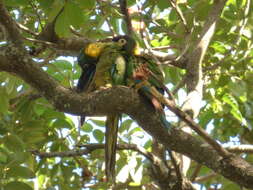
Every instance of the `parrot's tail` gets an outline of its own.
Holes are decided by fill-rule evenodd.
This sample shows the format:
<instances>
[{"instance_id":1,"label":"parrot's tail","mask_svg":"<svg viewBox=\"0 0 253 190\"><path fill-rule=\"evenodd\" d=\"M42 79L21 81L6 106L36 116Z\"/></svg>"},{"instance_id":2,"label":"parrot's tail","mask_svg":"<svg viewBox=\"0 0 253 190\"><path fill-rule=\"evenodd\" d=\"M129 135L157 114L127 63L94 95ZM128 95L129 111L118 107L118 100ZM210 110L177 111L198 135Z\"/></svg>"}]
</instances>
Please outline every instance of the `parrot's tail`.
<instances>
[{"instance_id":1,"label":"parrot's tail","mask_svg":"<svg viewBox=\"0 0 253 190\"><path fill-rule=\"evenodd\" d=\"M119 121L120 119L120 115L118 114L114 114L116 115L111 115L107 116L106 125L105 144L105 155L106 173L107 181L113 182L114 184L115 180L115 173L116 155L117 137Z\"/></svg>"}]
</instances>

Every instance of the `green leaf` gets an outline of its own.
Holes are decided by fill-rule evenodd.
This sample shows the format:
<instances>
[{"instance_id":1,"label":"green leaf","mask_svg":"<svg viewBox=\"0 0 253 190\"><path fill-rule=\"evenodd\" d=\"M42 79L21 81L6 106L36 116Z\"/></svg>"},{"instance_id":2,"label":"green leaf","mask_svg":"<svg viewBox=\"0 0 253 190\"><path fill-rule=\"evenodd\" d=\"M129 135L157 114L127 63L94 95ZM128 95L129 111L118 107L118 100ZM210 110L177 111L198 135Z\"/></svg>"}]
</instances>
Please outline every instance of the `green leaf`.
<instances>
[{"instance_id":1,"label":"green leaf","mask_svg":"<svg viewBox=\"0 0 253 190\"><path fill-rule=\"evenodd\" d=\"M213 119L214 115L213 111L211 110L213 109L210 109L203 111L200 116L199 122L200 126L203 126L201 127L206 128L207 124Z\"/></svg>"},{"instance_id":2,"label":"green leaf","mask_svg":"<svg viewBox=\"0 0 253 190\"><path fill-rule=\"evenodd\" d=\"M86 122L83 126L82 129L82 131L87 132L87 133L92 131L93 130L93 126L90 124Z\"/></svg>"},{"instance_id":3,"label":"green leaf","mask_svg":"<svg viewBox=\"0 0 253 190\"><path fill-rule=\"evenodd\" d=\"M127 134L131 136L132 135L137 132L141 132L143 130L139 127L136 127L134 128Z\"/></svg>"},{"instance_id":4,"label":"green leaf","mask_svg":"<svg viewBox=\"0 0 253 190\"><path fill-rule=\"evenodd\" d=\"M22 152L18 151L20 152L11 153L9 154L8 159L8 165L9 167L14 166L21 164L22 164L26 163L28 159L31 155L31 153L26 152Z\"/></svg>"},{"instance_id":5,"label":"green leaf","mask_svg":"<svg viewBox=\"0 0 253 190\"><path fill-rule=\"evenodd\" d=\"M29 0L5 0L4 4L7 6L14 6L12 7L19 6L27 6L29 4Z\"/></svg>"},{"instance_id":6,"label":"green leaf","mask_svg":"<svg viewBox=\"0 0 253 190\"><path fill-rule=\"evenodd\" d=\"M93 131L93 135L96 140L100 143L102 143L104 139L104 133L100 130L97 129Z\"/></svg>"},{"instance_id":7,"label":"green leaf","mask_svg":"<svg viewBox=\"0 0 253 190\"><path fill-rule=\"evenodd\" d=\"M8 155L0 150L0 164L5 164L7 162L8 156Z\"/></svg>"},{"instance_id":8,"label":"green leaf","mask_svg":"<svg viewBox=\"0 0 253 190\"><path fill-rule=\"evenodd\" d=\"M4 186L4 190L16 190L14 189L23 190L33 190L33 188L26 183L21 182L17 181L12 181L14 182L10 182Z\"/></svg>"},{"instance_id":9,"label":"green leaf","mask_svg":"<svg viewBox=\"0 0 253 190\"><path fill-rule=\"evenodd\" d=\"M39 116L41 116L48 108L45 106L39 103L37 104L35 104L33 108L34 112Z\"/></svg>"},{"instance_id":10,"label":"green leaf","mask_svg":"<svg viewBox=\"0 0 253 190\"><path fill-rule=\"evenodd\" d=\"M91 119L92 123L93 123L98 126L100 127L104 127L105 125L105 121L103 120L99 120Z\"/></svg>"},{"instance_id":11,"label":"green leaf","mask_svg":"<svg viewBox=\"0 0 253 190\"><path fill-rule=\"evenodd\" d=\"M33 115L33 110L34 102L31 101L25 97L21 99L17 106L17 109L16 109L21 115L23 120L30 120L32 115Z\"/></svg>"},{"instance_id":12,"label":"green leaf","mask_svg":"<svg viewBox=\"0 0 253 190\"><path fill-rule=\"evenodd\" d=\"M54 0L53 4L51 6L51 10L48 15L48 18L49 22L52 22L60 12L62 9L64 5L64 1L60 0Z\"/></svg>"},{"instance_id":13,"label":"green leaf","mask_svg":"<svg viewBox=\"0 0 253 190\"><path fill-rule=\"evenodd\" d=\"M70 119L66 117L67 118L61 119L56 119L53 124L54 129L55 128L60 128L58 129L62 128L66 128L70 129L74 128L74 124L71 119Z\"/></svg>"},{"instance_id":14,"label":"green leaf","mask_svg":"<svg viewBox=\"0 0 253 190\"><path fill-rule=\"evenodd\" d=\"M72 70L72 65L69 61L65 60L57 60L51 63L53 64L57 67L56 68L64 70Z\"/></svg>"},{"instance_id":15,"label":"green leaf","mask_svg":"<svg viewBox=\"0 0 253 190\"><path fill-rule=\"evenodd\" d=\"M129 119L125 119L127 120L123 121L121 125L120 124L119 132L122 132L127 130L128 131L130 127L133 122L133 120Z\"/></svg>"},{"instance_id":16,"label":"green leaf","mask_svg":"<svg viewBox=\"0 0 253 190\"><path fill-rule=\"evenodd\" d=\"M10 178L11 177L15 177L27 179L34 178L35 176L34 172L30 169L26 167L20 166L15 166L10 168L9 167L9 171L8 169L6 176Z\"/></svg>"},{"instance_id":17,"label":"green leaf","mask_svg":"<svg viewBox=\"0 0 253 190\"><path fill-rule=\"evenodd\" d=\"M3 141L6 147L10 150L15 151L13 152L19 151L23 151L25 146L23 141L16 135L11 135L13 134L9 135L8 135L4 137Z\"/></svg>"},{"instance_id":18,"label":"green leaf","mask_svg":"<svg viewBox=\"0 0 253 190\"><path fill-rule=\"evenodd\" d=\"M9 100L8 95L4 87L0 87L0 98L1 96L0 101L0 113L6 113L8 111L9 105Z\"/></svg>"},{"instance_id":19,"label":"green leaf","mask_svg":"<svg viewBox=\"0 0 253 190\"><path fill-rule=\"evenodd\" d=\"M36 130L32 131L30 131L27 135L23 136L25 137L23 138L26 144L35 144L43 141L46 140L47 137L44 132L43 132L39 130L34 131Z\"/></svg>"},{"instance_id":20,"label":"green leaf","mask_svg":"<svg viewBox=\"0 0 253 190\"><path fill-rule=\"evenodd\" d=\"M16 91L16 86L17 88L16 83L17 85L17 79L13 77L8 77L7 81L8 80L6 87L6 92L9 96L14 92L12 91Z\"/></svg>"},{"instance_id":21,"label":"green leaf","mask_svg":"<svg viewBox=\"0 0 253 190\"><path fill-rule=\"evenodd\" d=\"M163 10L169 7L170 7L170 5L169 1L165 0L158 0L157 5L160 10Z\"/></svg>"},{"instance_id":22,"label":"green leaf","mask_svg":"<svg viewBox=\"0 0 253 190\"><path fill-rule=\"evenodd\" d=\"M70 33L70 28L69 30L70 24L70 20L68 16L67 11L64 9L60 15L58 17L55 24L55 32L61 37L67 37Z\"/></svg>"},{"instance_id":23,"label":"green leaf","mask_svg":"<svg viewBox=\"0 0 253 190\"><path fill-rule=\"evenodd\" d=\"M226 93L222 98L223 101L230 105L232 109L231 109L230 113L238 120L243 124L246 125L246 122L245 117L244 119L239 109L239 106L235 98L231 95Z\"/></svg>"},{"instance_id":24,"label":"green leaf","mask_svg":"<svg viewBox=\"0 0 253 190\"><path fill-rule=\"evenodd\" d=\"M215 41L217 42L215 42L209 47L215 48L213 49L217 52L219 52L223 54L226 52L226 49L223 43L221 42Z\"/></svg>"},{"instance_id":25,"label":"green leaf","mask_svg":"<svg viewBox=\"0 0 253 190\"><path fill-rule=\"evenodd\" d=\"M82 23L84 19L83 16L82 11L78 5L72 1L67 1L66 6L65 4L65 8L66 14L67 14L71 25L72 25L77 28L78 26L79 28ZM87 2L87 0L84 1Z\"/></svg>"},{"instance_id":26,"label":"green leaf","mask_svg":"<svg viewBox=\"0 0 253 190\"><path fill-rule=\"evenodd\" d=\"M164 68L165 76L165 81L167 81L171 82L175 84L179 81L180 77L180 73L178 69L176 68L166 68L165 70Z\"/></svg>"},{"instance_id":27,"label":"green leaf","mask_svg":"<svg viewBox=\"0 0 253 190\"><path fill-rule=\"evenodd\" d=\"M210 7L211 7L210 4L211 3L206 2L204 3L198 3L194 10L196 14L194 15L198 18L197 19L202 21L206 19L208 15Z\"/></svg>"},{"instance_id":28,"label":"green leaf","mask_svg":"<svg viewBox=\"0 0 253 190\"><path fill-rule=\"evenodd\" d=\"M95 6L96 1L94 0L77 0L77 3L83 8L89 10L93 9Z\"/></svg>"},{"instance_id":29,"label":"green leaf","mask_svg":"<svg viewBox=\"0 0 253 190\"><path fill-rule=\"evenodd\" d=\"M46 9L52 7L52 5L54 2L54 0L45 0L47 1L43 0L38 0L39 3L42 8Z\"/></svg>"}]
</instances>

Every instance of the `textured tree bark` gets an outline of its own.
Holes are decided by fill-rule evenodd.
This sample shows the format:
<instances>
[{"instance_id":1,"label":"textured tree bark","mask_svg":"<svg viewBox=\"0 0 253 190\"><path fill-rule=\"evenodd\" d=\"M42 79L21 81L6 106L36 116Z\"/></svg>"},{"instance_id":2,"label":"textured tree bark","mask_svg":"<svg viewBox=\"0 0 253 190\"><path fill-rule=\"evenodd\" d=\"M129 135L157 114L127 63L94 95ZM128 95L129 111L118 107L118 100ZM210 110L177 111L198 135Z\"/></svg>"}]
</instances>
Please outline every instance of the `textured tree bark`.
<instances>
[{"instance_id":1,"label":"textured tree bark","mask_svg":"<svg viewBox=\"0 0 253 190\"><path fill-rule=\"evenodd\" d=\"M145 102L134 90L126 87L117 87L100 91L96 91L90 94L79 94L60 85L37 65L33 61L26 53L23 49L19 49L14 45L10 44L5 47L0 47L0 71L12 73L24 80L28 84L29 84L52 103L55 108L60 111L76 115L105 115L108 113L125 113L137 121L142 128L153 137L157 139L161 143L168 149L184 154L197 162L208 167L227 178L247 188L253 188L253 166L239 157L234 156L224 159L211 147L207 143L188 134L179 129L172 127L169 131L164 127L159 118L159 115L148 105Z\"/></svg>"},{"instance_id":2,"label":"textured tree bark","mask_svg":"<svg viewBox=\"0 0 253 190\"><path fill-rule=\"evenodd\" d=\"M253 166L241 158L236 156L232 156L225 158L221 157L213 148L203 141L196 138L174 127L169 130L165 129L159 118L159 115L133 90L126 87L114 87L114 88L95 92L88 94L79 94L72 90L62 86L39 67L32 59L26 51L23 45L22 37L15 22L11 18L3 5L3 1L0 0L0 23L5 28L8 39L7 45L0 47L0 71L4 71L15 75L23 80L34 88L54 106L56 110L76 115L105 115L109 113L125 113L137 121L142 128L166 148L184 154L197 162L210 168L214 171L235 182L247 188L253 188ZM208 26L201 36L200 41L196 44L196 48L189 56L187 67L188 71L188 76L192 78L193 82L188 84L189 95L193 92L199 93L202 97L201 68L201 63L210 39L206 41L206 35L212 34L214 24L217 18L211 16L207 24ZM70 51L71 53L75 53L89 41L76 39L59 39L56 44L50 44L57 49ZM226 1L213 1L217 6L213 14L220 13ZM193 110L193 114L198 112ZM208 32L209 28L211 32ZM196 98L199 100L202 98ZM192 110L192 108L186 110Z\"/></svg>"},{"instance_id":3,"label":"textured tree bark","mask_svg":"<svg viewBox=\"0 0 253 190\"><path fill-rule=\"evenodd\" d=\"M204 26L199 39L193 46L193 51L188 53L186 60L187 60L186 65L186 85L188 93L187 97L182 107L182 110L190 115L193 119L197 117L199 113L201 107L201 103L203 94L203 83L202 62L207 49L211 39L214 33L216 24L219 19L226 2L226 0L218 0L215 1L212 9L209 14L208 18ZM191 163L190 159L185 156L181 156L181 166L183 175L186 175ZM179 127L183 129L186 133L192 134L192 131L185 122L180 122Z\"/></svg>"}]
</instances>

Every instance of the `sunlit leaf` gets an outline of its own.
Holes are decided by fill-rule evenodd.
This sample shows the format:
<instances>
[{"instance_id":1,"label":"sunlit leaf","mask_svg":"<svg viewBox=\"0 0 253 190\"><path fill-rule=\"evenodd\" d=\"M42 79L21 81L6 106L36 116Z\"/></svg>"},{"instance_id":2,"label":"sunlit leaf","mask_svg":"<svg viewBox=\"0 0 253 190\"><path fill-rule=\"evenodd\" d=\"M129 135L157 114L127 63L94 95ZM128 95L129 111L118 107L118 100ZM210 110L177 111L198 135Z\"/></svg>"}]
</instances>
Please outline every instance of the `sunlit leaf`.
<instances>
[{"instance_id":1,"label":"sunlit leaf","mask_svg":"<svg viewBox=\"0 0 253 190\"><path fill-rule=\"evenodd\" d=\"M82 11L78 5L79 4L77 4L72 1L67 1L66 6L65 4L65 9L66 13L68 16L70 24L74 26L74 27L78 27L82 24L83 20L83 15ZM87 0L84 1L87 3Z\"/></svg>"},{"instance_id":2,"label":"sunlit leaf","mask_svg":"<svg viewBox=\"0 0 253 190\"><path fill-rule=\"evenodd\" d=\"M16 189L23 190L33 190L33 188L26 183L18 181L14 181L12 182L11 182L4 186L4 190L12 190Z\"/></svg>"},{"instance_id":3,"label":"sunlit leaf","mask_svg":"<svg viewBox=\"0 0 253 190\"><path fill-rule=\"evenodd\" d=\"M9 168L7 172L7 177L26 178L24 179L34 178L35 176L34 172L28 168L27 167L19 166L16 166Z\"/></svg>"},{"instance_id":4,"label":"sunlit leaf","mask_svg":"<svg viewBox=\"0 0 253 190\"><path fill-rule=\"evenodd\" d=\"M93 135L96 140L100 143L102 143L104 138L104 133L100 130L97 129L93 131Z\"/></svg>"},{"instance_id":5,"label":"sunlit leaf","mask_svg":"<svg viewBox=\"0 0 253 190\"><path fill-rule=\"evenodd\" d=\"M0 87L0 98L1 96L0 101L0 113L6 113L8 111L9 105L9 99L5 89Z\"/></svg>"},{"instance_id":6,"label":"sunlit leaf","mask_svg":"<svg viewBox=\"0 0 253 190\"><path fill-rule=\"evenodd\" d=\"M77 1L81 7L86 9L89 10L93 8L94 8L96 1L94 0L84 0L86 1L82 0L77 0Z\"/></svg>"},{"instance_id":7,"label":"sunlit leaf","mask_svg":"<svg viewBox=\"0 0 253 190\"><path fill-rule=\"evenodd\" d=\"M93 130L93 126L90 124L86 122L83 126L82 129L84 132L91 132Z\"/></svg>"},{"instance_id":8,"label":"sunlit leaf","mask_svg":"<svg viewBox=\"0 0 253 190\"><path fill-rule=\"evenodd\" d=\"M13 134L9 134L11 135L5 136L3 140L6 147L11 150L15 152L16 151L23 151L23 150L25 146L24 142L16 135Z\"/></svg>"},{"instance_id":9,"label":"sunlit leaf","mask_svg":"<svg viewBox=\"0 0 253 190\"><path fill-rule=\"evenodd\" d=\"M67 11L64 9L58 17L55 24L55 31L59 36L63 37L67 37L70 33L70 28L69 28L71 23L69 18L68 15Z\"/></svg>"}]
</instances>

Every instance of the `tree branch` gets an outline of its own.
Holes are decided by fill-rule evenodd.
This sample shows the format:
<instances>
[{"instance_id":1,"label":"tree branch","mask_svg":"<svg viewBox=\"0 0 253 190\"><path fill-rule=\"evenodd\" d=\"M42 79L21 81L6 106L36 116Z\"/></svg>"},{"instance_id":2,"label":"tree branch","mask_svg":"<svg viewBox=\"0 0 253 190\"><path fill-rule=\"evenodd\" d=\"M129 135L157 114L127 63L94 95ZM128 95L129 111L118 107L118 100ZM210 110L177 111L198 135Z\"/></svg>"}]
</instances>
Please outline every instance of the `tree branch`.
<instances>
[{"instance_id":1,"label":"tree branch","mask_svg":"<svg viewBox=\"0 0 253 190\"><path fill-rule=\"evenodd\" d=\"M186 32L189 33L188 25L184 16L181 10L177 5L176 1L172 0L169 0L169 1L171 5L175 10L177 14L179 17L179 18L182 22Z\"/></svg>"},{"instance_id":2,"label":"tree branch","mask_svg":"<svg viewBox=\"0 0 253 190\"><path fill-rule=\"evenodd\" d=\"M97 150L98 149L103 149L105 148L105 144L101 144L93 143L94 144L90 144L78 145L78 147L83 148L85 149L77 149L69 151L57 152L40 152L37 150L33 150L29 151L33 153L33 154L38 156L42 158L61 157L69 157L80 156L89 154L93 151ZM154 162L155 159L152 153L146 151L145 149L134 144L118 144L117 147L118 150L131 150L135 151L139 153L148 159L152 162Z\"/></svg>"},{"instance_id":3,"label":"tree branch","mask_svg":"<svg viewBox=\"0 0 253 190\"><path fill-rule=\"evenodd\" d=\"M6 9L4 5L3 0L0 0L0 24L2 24L6 29L8 33L8 39L14 43L15 44L19 46L21 46L22 42L22 37L20 32L17 26L15 20L14 22Z\"/></svg>"},{"instance_id":4,"label":"tree branch","mask_svg":"<svg viewBox=\"0 0 253 190\"><path fill-rule=\"evenodd\" d=\"M0 71L10 72L15 74L40 92L57 110L76 115L85 115L89 116L93 115L105 115L109 113L125 113L137 121L142 128L166 147L166 148L186 155L197 162L206 166L212 169L216 172L241 185L249 188L253 188L253 167L240 157L234 156L227 158L223 158L211 147L202 141L178 129L173 127L169 130L163 127L163 123L159 118L159 114L154 110L150 104L146 104L144 99L137 94L135 90L120 86L109 89L97 91L89 94L79 94L62 86L46 73L26 54L13 45L9 44L4 47L0 47Z\"/></svg>"},{"instance_id":5,"label":"tree branch","mask_svg":"<svg viewBox=\"0 0 253 190\"><path fill-rule=\"evenodd\" d=\"M253 152L253 145L233 145L226 148L226 149L231 152L236 153L247 153L252 154Z\"/></svg>"},{"instance_id":6,"label":"tree branch","mask_svg":"<svg viewBox=\"0 0 253 190\"><path fill-rule=\"evenodd\" d=\"M128 35L132 35L133 33L133 29L130 16L128 10L127 5L127 1L125 0L119 0L121 12L124 16L124 18L127 28Z\"/></svg>"},{"instance_id":7,"label":"tree branch","mask_svg":"<svg viewBox=\"0 0 253 190\"><path fill-rule=\"evenodd\" d=\"M211 39L214 33L216 24L221 14L227 0L217 0L213 2L213 6L207 17L206 21L202 30L200 34L200 38L192 46L192 48L188 48L188 52L185 53L185 56L180 57L179 62L185 62L180 60L186 60L186 83L188 95L182 107L182 110L187 113L193 118L196 118L199 113L201 106L201 102L203 94L203 83L204 85L202 70L202 62L207 49L209 45ZM212 143L216 150L222 155L226 156L226 150L222 149L217 142L211 140L203 136L208 143ZM191 134L191 130L189 128L188 123L181 122L179 127ZM182 172L186 173L190 165L189 159L185 157L181 158L186 163L184 167L183 165L184 171Z\"/></svg>"}]
</instances>

